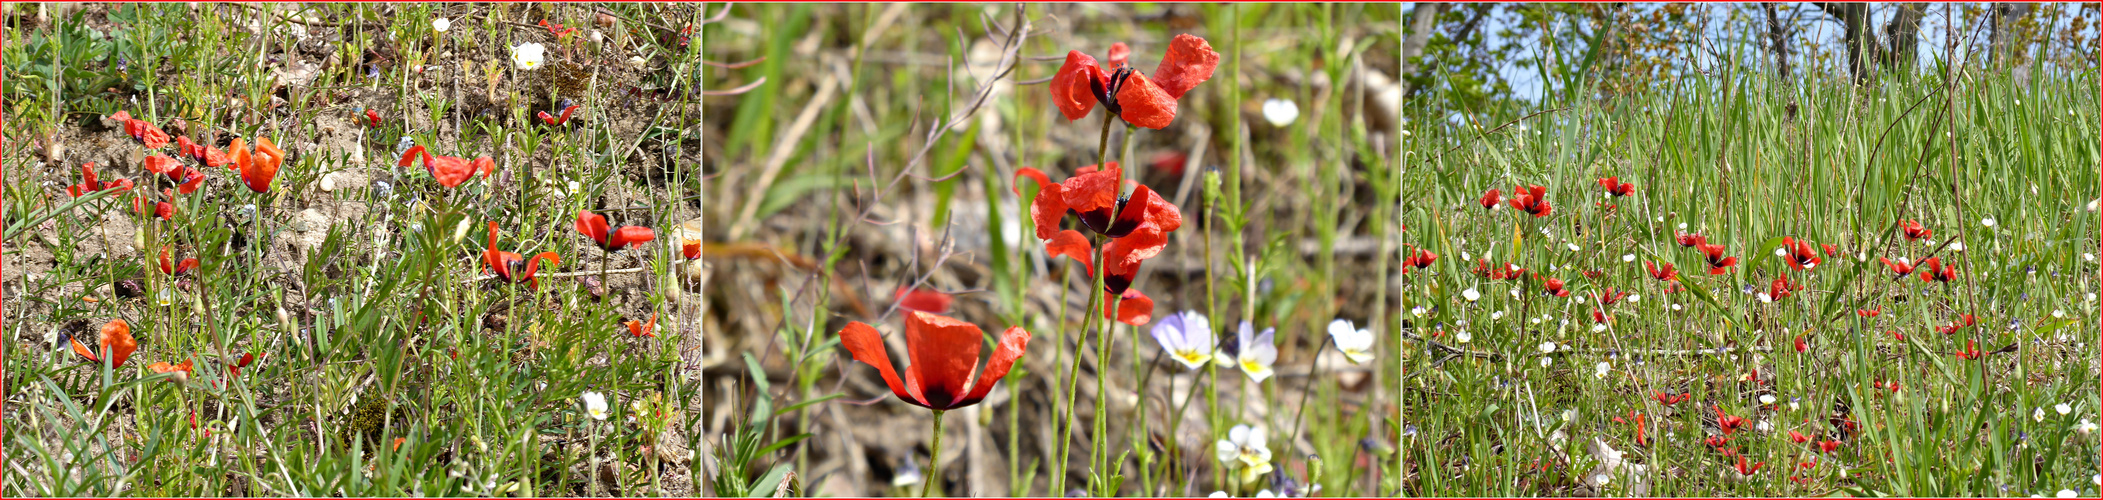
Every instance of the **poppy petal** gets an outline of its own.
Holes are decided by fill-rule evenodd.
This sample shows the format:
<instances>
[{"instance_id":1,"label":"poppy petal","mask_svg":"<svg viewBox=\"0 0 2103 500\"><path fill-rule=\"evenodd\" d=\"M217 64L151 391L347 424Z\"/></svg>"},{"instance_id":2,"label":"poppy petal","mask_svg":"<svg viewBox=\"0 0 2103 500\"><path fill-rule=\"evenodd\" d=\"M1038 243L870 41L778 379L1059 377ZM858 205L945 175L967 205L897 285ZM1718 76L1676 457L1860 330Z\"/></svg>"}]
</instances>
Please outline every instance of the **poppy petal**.
<instances>
[{"instance_id":1,"label":"poppy petal","mask_svg":"<svg viewBox=\"0 0 2103 500\"><path fill-rule=\"evenodd\" d=\"M1153 73L1158 85L1173 99L1179 99L1199 84L1209 79L1220 63L1221 55L1212 49L1204 39L1190 34L1179 34L1172 41L1166 54Z\"/></svg>"},{"instance_id":2,"label":"poppy petal","mask_svg":"<svg viewBox=\"0 0 2103 500\"><path fill-rule=\"evenodd\" d=\"M1128 45L1122 42L1116 42L1108 49L1107 67L1111 70L1127 66L1131 50Z\"/></svg>"},{"instance_id":3,"label":"poppy petal","mask_svg":"<svg viewBox=\"0 0 2103 500\"><path fill-rule=\"evenodd\" d=\"M1092 82L1099 82L1105 78L1105 74L1093 57L1079 51L1070 51L1066 59L1051 81L1049 86L1053 102L1068 120L1078 120L1087 116L1097 103L1091 87Z\"/></svg>"},{"instance_id":4,"label":"poppy petal","mask_svg":"<svg viewBox=\"0 0 2103 500\"><path fill-rule=\"evenodd\" d=\"M1116 206L1119 191L1118 181L1122 176L1121 170L1117 163L1111 161L1106 168L1089 171L1085 167L1061 183L1065 208L1084 214L1109 210ZM1102 222L1107 223L1108 214L1104 213Z\"/></svg>"},{"instance_id":5,"label":"poppy petal","mask_svg":"<svg viewBox=\"0 0 2103 500\"><path fill-rule=\"evenodd\" d=\"M1120 298L1116 306L1114 320L1134 326L1143 325L1150 322L1154 304L1152 300L1136 289L1128 289L1120 292ZM1106 301L1104 314L1106 318L1111 316L1111 311Z\"/></svg>"},{"instance_id":6,"label":"poppy petal","mask_svg":"<svg viewBox=\"0 0 2103 500\"><path fill-rule=\"evenodd\" d=\"M128 323L120 319L115 319L104 325L101 329L99 342L109 355L113 367L121 367L137 347L136 340L132 337Z\"/></svg>"},{"instance_id":7,"label":"poppy petal","mask_svg":"<svg viewBox=\"0 0 2103 500\"><path fill-rule=\"evenodd\" d=\"M604 217L586 210L578 212L575 223L576 230L594 241L603 248L608 245L608 224Z\"/></svg>"},{"instance_id":8,"label":"poppy petal","mask_svg":"<svg viewBox=\"0 0 2103 500\"><path fill-rule=\"evenodd\" d=\"M413 164L415 160L420 156L428 156L424 147L420 145L415 145L404 151L402 156L398 163L397 167L407 167ZM241 148L241 144L240 139L235 139L232 147L238 152Z\"/></svg>"},{"instance_id":9,"label":"poppy petal","mask_svg":"<svg viewBox=\"0 0 2103 500\"><path fill-rule=\"evenodd\" d=\"M930 408L945 409L954 407L954 402L966 395L966 385L979 356L981 331L977 326L948 317L911 310L906 317L906 338L910 362L908 378L920 382L924 400Z\"/></svg>"},{"instance_id":10,"label":"poppy petal","mask_svg":"<svg viewBox=\"0 0 2103 500\"><path fill-rule=\"evenodd\" d=\"M1044 184L1030 207L1032 219L1038 240L1051 239L1054 233L1058 232L1060 224L1069 208L1065 203L1064 188L1063 184Z\"/></svg>"},{"instance_id":11,"label":"poppy petal","mask_svg":"<svg viewBox=\"0 0 2103 500\"><path fill-rule=\"evenodd\" d=\"M1159 130L1169 125L1175 117L1177 104L1175 97L1141 73L1132 73L1117 92L1116 101L1121 109L1120 117L1130 124L1140 127Z\"/></svg>"},{"instance_id":12,"label":"poppy petal","mask_svg":"<svg viewBox=\"0 0 2103 500\"><path fill-rule=\"evenodd\" d=\"M1017 170L1015 177L1017 181L1013 187L1013 191L1017 196L1021 196L1020 189L1020 180L1026 177L1034 180L1039 188L1040 193L1046 187L1052 184L1046 174L1038 169L1030 167L1024 167Z\"/></svg>"},{"instance_id":13,"label":"poppy petal","mask_svg":"<svg viewBox=\"0 0 2103 500\"><path fill-rule=\"evenodd\" d=\"M894 294L894 300L899 308L911 311L918 311L939 314L948 312L953 302L953 297L938 291L922 288L909 288L901 287Z\"/></svg>"},{"instance_id":14,"label":"poppy petal","mask_svg":"<svg viewBox=\"0 0 2103 500\"><path fill-rule=\"evenodd\" d=\"M1021 327L1017 326L1009 328L1002 333L993 353L982 372L978 377L970 394L953 405L959 407L980 402L987 396L997 383L1009 373L1014 362L1024 354L1031 334Z\"/></svg>"},{"instance_id":15,"label":"poppy petal","mask_svg":"<svg viewBox=\"0 0 2103 500\"><path fill-rule=\"evenodd\" d=\"M490 220L488 227L487 247L483 254L484 262L494 273L508 279L509 275L503 255L496 247L498 228L496 222Z\"/></svg>"},{"instance_id":16,"label":"poppy petal","mask_svg":"<svg viewBox=\"0 0 2103 500\"><path fill-rule=\"evenodd\" d=\"M841 344L849 350L854 359L878 369L883 379L896 396L909 403L925 407L926 404L908 395L888 356L881 337L873 327L860 322L851 322L839 332Z\"/></svg>"},{"instance_id":17,"label":"poppy petal","mask_svg":"<svg viewBox=\"0 0 2103 500\"><path fill-rule=\"evenodd\" d=\"M1083 264L1085 272L1090 276L1094 275L1090 243L1083 234L1075 230L1064 230L1057 233L1046 245L1047 258L1055 258L1061 256L1071 257Z\"/></svg>"},{"instance_id":18,"label":"poppy petal","mask_svg":"<svg viewBox=\"0 0 2103 500\"><path fill-rule=\"evenodd\" d=\"M100 363L100 358L77 338L69 338L74 353L85 361L89 362Z\"/></svg>"},{"instance_id":19,"label":"poppy petal","mask_svg":"<svg viewBox=\"0 0 2103 500\"><path fill-rule=\"evenodd\" d=\"M1118 244L1131 238L1116 239L1106 245L1104 261L1106 269L1104 278L1105 288L1108 292L1121 294L1126 291L1135 279L1139 268L1139 260L1126 260L1130 252Z\"/></svg>"},{"instance_id":20,"label":"poppy petal","mask_svg":"<svg viewBox=\"0 0 2103 500\"><path fill-rule=\"evenodd\" d=\"M647 227L633 226L624 226L614 231L610 238L609 247L619 249L642 243L653 241L655 237L654 231Z\"/></svg>"}]
</instances>

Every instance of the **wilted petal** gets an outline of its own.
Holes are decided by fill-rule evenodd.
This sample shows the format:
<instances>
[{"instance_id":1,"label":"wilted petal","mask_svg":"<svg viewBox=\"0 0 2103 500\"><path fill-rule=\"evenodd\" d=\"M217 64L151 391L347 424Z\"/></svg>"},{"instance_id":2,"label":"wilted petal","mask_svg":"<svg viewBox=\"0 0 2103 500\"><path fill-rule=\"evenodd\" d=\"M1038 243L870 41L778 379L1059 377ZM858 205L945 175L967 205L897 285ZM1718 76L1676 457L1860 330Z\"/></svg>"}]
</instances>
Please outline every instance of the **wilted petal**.
<instances>
[{"instance_id":1,"label":"wilted petal","mask_svg":"<svg viewBox=\"0 0 2103 500\"><path fill-rule=\"evenodd\" d=\"M1133 72L1117 93L1116 100L1121 109L1120 117L1130 124L1140 127L1159 130L1169 125L1175 117L1177 105L1176 98L1143 74Z\"/></svg>"},{"instance_id":2,"label":"wilted petal","mask_svg":"<svg viewBox=\"0 0 2103 500\"><path fill-rule=\"evenodd\" d=\"M1179 34L1172 41L1166 54L1153 73L1158 85L1173 99L1178 99L1195 87L1210 78L1220 63L1221 55L1212 49L1204 39L1190 34Z\"/></svg>"},{"instance_id":3,"label":"wilted petal","mask_svg":"<svg viewBox=\"0 0 2103 500\"><path fill-rule=\"evenodd\" d=\"M1063 115L1070 120L1077 120L1087 116L1097 103L1090 83L1106 80L1106 75L1093 57L1079 51L1070 51L1061 67L1050 82L1049 86L1052 99Z\"/></svg>"}]
</instances>

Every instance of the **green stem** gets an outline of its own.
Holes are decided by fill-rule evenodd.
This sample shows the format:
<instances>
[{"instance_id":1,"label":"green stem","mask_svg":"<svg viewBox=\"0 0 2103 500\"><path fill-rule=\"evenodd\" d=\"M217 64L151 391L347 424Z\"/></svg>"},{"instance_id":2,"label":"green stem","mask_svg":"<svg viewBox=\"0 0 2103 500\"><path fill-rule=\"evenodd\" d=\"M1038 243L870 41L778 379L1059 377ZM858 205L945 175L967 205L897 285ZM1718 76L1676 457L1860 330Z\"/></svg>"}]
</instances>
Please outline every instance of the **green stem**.
<instances>
[{"instance_id":1,"label":"green stem","mask_svg":"<svg viewBox=\"0 0 2103 500\"><path fill-rule=\"evenodd\" d=\"M941 440L943 432L943 421L944 411L936 409L933 413L932 434L930 452L930 460L920 497L930 497L931 490L934 484L941 480L939 465L939 457L941 450Z\"/></svg>"}]
</instances>

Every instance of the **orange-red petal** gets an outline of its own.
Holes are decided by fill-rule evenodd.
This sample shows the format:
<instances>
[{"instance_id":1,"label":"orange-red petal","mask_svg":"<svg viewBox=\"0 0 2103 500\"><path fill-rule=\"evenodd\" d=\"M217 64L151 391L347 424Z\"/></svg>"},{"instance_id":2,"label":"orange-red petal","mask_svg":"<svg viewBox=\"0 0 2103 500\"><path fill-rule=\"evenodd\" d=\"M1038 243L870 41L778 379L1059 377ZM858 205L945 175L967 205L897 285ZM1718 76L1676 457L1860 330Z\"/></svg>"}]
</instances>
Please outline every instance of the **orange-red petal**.
<instances>
[{"instance_id":1,"label":"orange-red petal","mask_svg":"<svg viewBox=\"0 0 2103 500\"><path fill-rule=\"evenodd\" d=\"M1106 67L1110 70L1114 70L1128 65L1129 57L1131 50L1128 45L1122 42L1116 42L1109 48Z\"/></svg>"},{"instance_id":2,"label":"orange-red petal","mask_svg":"<svg viewBox=\"0 0 2103 500\"><path fill-rule=\"evenodd\" d=\"M630 246L655 240L655 233L651 228L636 226L624 226L614 231L609 237L608 246L613 249L621 249Z\"/></svg>"},{"instance_id":3,"label":"orange-red petal","mask_svg":"<svg viewBox=\"0 0 2103 500\"><path fill-rule=\"evenodd\" d=\"M576 217L575 226L576 230L595 241L602 248L608 246L608 224L605 218L588 210L581 210Z\"/></svg>"},{"instance_id":4,"label":"orange-red petal","mask_svg":"<svg viewBox=\"0 0 2103 500\"><path fill-rule=\"evenodd\" d=\"M956 403L952 407L961 407L982 401L990 392L998 381L1010 371L1014 362L1024 354L1031 334L1021 327L1017 326L1009 328L1003 332L993 354L980 374L971 393Z\"/></svg>"},{"instance_id":5,"label":"orange-red petal","mask_svg":"<svg viewBox=\"0 0 2103 500\"><path fill-rule=\"evenodd\" d=\"M1021 196L1020 189L1020 180L1025 177L1029 178L1035 181L1040 191L1052 184L1046 174L1040 170L1030 167L1024 167L1017 170L1016 175L1016 182L1012 189L1017 196Z\"/></svg>"},{"instance_id":6,"label":"orange-red petal","mask_svg":"<svg viewBox=\"0 0 2103 500\"><path fill-rule=\"evenodd\" d=\"M851 322L839 332L841 344L849 350L853 359L878 369L887 385L898 398L909 403L925 407L925 403L910 395L907 391L888 356L882 339L874 328L860 322Z\"/></svg>"},{"instance_id":7,"label":"orange-red petal","mask_svg":"<svg viewBox=\"0 0 2103 500\"><path fill-rule=\"evenodd\" d=\"M1133 72L1123 84L1116 96L1116 101L1121 108L1120 117L1132 125L1156 130L1166 128L1173 120L1176 113L1176 98L1143 74Z\"/></svg>"},{"instance_id":8,"label":"orange-red petal","mask_svg":"<svg viewBox=\"0 0 2103 500\"><path fill-rule=\"evenodd\" d=\"M943 409L953 408L955 402L967 395L966 386L980 354L982 331L975 325L944 316L910 310L906 316L907 347L911 361L908 378L919 382L922 397L930 408Z\"/></svg>"},{"instance_id":9,"label":"orange-red petal","mask_svg":"<svg viewBox=\"0 0 2103 500\"><path fill-rule=\"evenodd\" d=\"M120 319L114 319L104 325L101 329L99 342L109 356L113 367L121 367L137 347L136 340L132 337L128 323Z\"/></svg>"},{"instance_id":10,"label":"orange-red petal","mask_svg":"<svg viewBox=\"0 0 2103 500\"><path fill-rule=\"evenodd\" d=\"M1136 326L1143 325L1151 321L1151 316L1154 305L1151 299L1135 289L1127 289L1122 292L1116 306L1114 320ZM1105 318L1111 317L1111 310L1108 303L1105 303Z\"/></svg>"},{"instance_id":11,"label":"orange-red petal","mask_svg":"<svg viewBox=\"0 0 2103 500\"><path fill-rule=\"evenodd\" d=\"M1202 38L1188 34L1179 34L1172 41L1166 54L1153 73L1156 83L1173 99L1179 99L1199 84L1209 79L1220 64L1221 56Z\"/></svg>"},{"instance_id":12,"label":"orange-red petal","mask_svg":"<svg viewBox=\"0 0 2103 500\"><path fill-rule=\"evenodd\" d=\"M954 299L949 295L934 290L922 288L909 288L901 287L894 294L894 300L900 308L910 311L918 311L939 314L949 312Z\"/></svg>"},{"instance_id":13,"label":"orange-red petal","mask_svg":"<svg viewBox=\"0 0 2103 500\"><path fill-rule=\"evenodd\" d=\"M1097 103L1090 82L1100 82L1107 79L1104 72L1093 57L1079 51L1070 51L1066 59L1049 84L1052 100L1064 116L1071 120L1078 120L1087 116Z\"/></svg>"},{"instance_id":14,"label":"orange-red petal","mask_svg":"<svg viewBox=\"0 0 2103 500\"><path fill-rule=\"evenodd\" d=\"M1054 258L1061 256L1071 257L1083 264L1085 272L1090 276L1094 274L1090 243L1083 234L1075 230L1061 230L1046 244L1047 257Z\"/></svg>"}]
</instances>

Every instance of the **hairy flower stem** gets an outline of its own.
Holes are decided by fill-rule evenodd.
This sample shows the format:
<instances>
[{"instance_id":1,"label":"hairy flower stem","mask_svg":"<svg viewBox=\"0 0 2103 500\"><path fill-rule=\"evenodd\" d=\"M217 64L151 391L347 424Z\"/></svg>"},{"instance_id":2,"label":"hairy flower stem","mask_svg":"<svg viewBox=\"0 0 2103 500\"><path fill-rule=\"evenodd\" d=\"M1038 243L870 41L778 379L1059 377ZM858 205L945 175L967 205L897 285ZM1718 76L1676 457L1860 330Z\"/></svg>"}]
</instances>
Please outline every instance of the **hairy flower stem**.
<instances>
[{"instance_id":1,"label":"hairy flower stem","mask_svg":"<svg viewBox=\"0 0 2103 500\"><path fill-rule=\"evenodd\" d=\"M1078 371L1081 356L1079 350L1081 344L1077 341L1075 354L1067 372L1068 389L1065 404L1065 417L1060 419L1063 429L1059 443L1059 458L1052 462L1053 474L1050 480L1051 489L1048 493L1054 496L1063 495L1071 444L1071 438L1078 384ZM1087 319L1083 326L1081 340L1085 341L1086 332L1094 328L1096 300L1104 286L1102 273L1098 272L1093 275L1092 287L1088 290ZM1106 168L1110 127L1117 116L1105 107L1102 128L1099 138L1098 157L1098 168ZM1093 266L1102 266L1103 254L1101 245L1092 245L1094 249ZM1062 300L1062 312L1060 316L1063 327L1064 317L1063 308L1066 301ZM1060 352L1064 353L1064 343L1060 342ZM1122 179L1118 179L1117 185L1122 185Z\"/></svg>"},{"instance_id":2,"label":"hairy flower stem","mask_svg":"<svg viewBox=\"0 0 2103 500\"><path fill-rule=\"evenodd\" d=\"M943 431L943 421L944 411L936 409L933 413L932 433L930 449L930 460L928 468L923 480L923 485L920 496L929 498L932 486L941 480L941 475L939 467L939 457L941 450L941 442Z\"/></svg>"}]
</instances>

